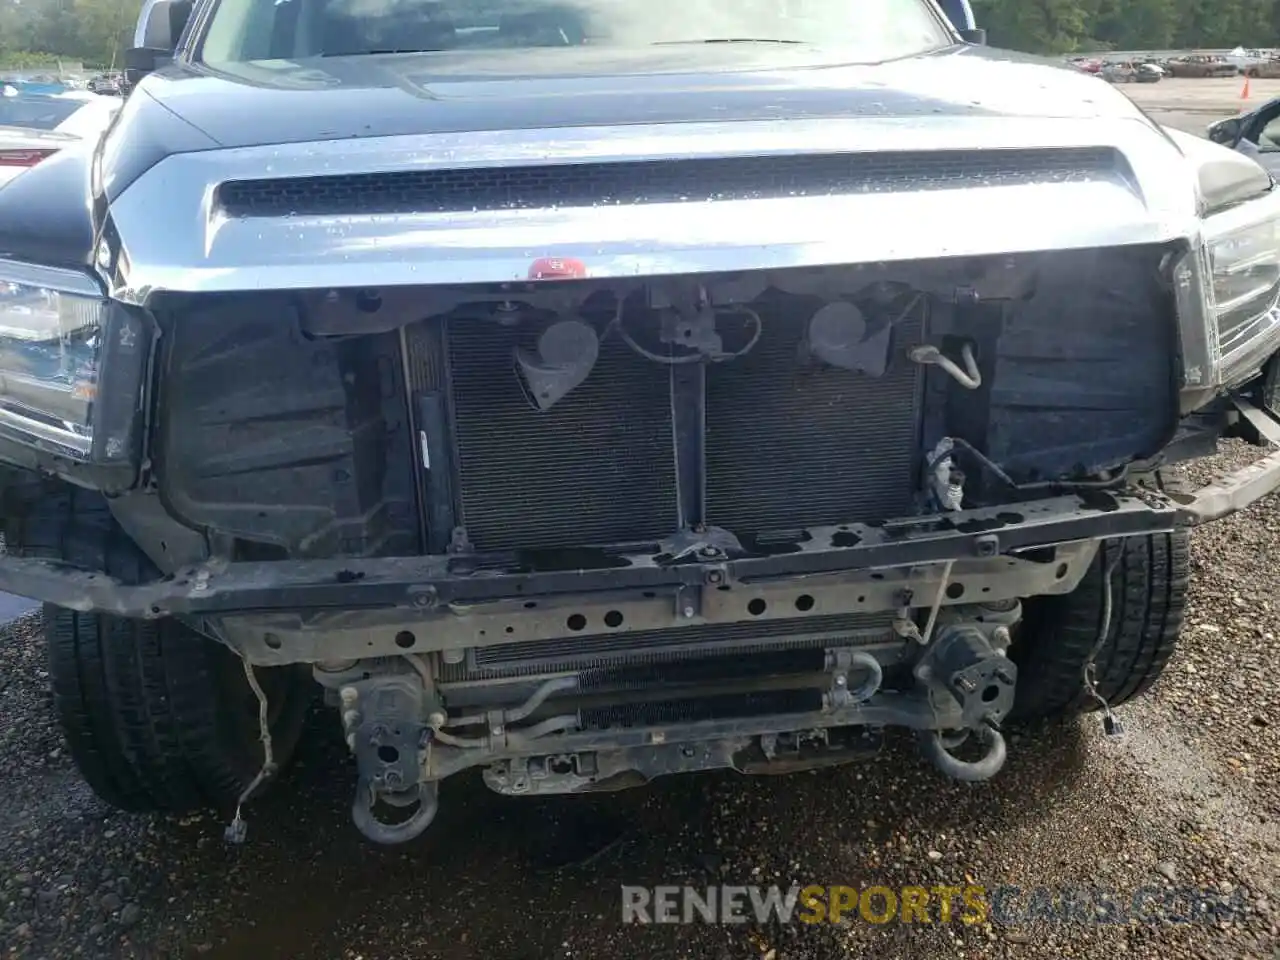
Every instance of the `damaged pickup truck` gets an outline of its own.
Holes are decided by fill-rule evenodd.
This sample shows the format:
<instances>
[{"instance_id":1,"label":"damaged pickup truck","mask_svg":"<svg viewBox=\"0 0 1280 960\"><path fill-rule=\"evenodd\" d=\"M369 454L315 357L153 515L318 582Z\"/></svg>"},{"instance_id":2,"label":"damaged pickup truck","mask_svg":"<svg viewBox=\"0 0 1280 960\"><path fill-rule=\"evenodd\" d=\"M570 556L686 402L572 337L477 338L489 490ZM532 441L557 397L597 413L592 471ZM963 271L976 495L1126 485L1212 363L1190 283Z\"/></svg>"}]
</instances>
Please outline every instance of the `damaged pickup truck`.
<instances>
[{"instance_id":1,"label":"damaged pickup truck","mask_svg":"<svg viewBox=\"0 0 1280 960\"><path fill-rule=\"evenodd\" d=\"M1280 191L1256 163L1217 145L1160 129L1107 84L1068 68L973 45L927 0L662 2L485 0L156 0L146 9L132 66L144 75L100 144L63 150L0 189L0 424L5 542L0 589L44 600L55 699L76 762L100 796L125 809L236 808L287 762L319 683L359 767L353 822L375 842L407 841L432 822L441 779L473 767L495 791L523 795L612 790L675 772L793 770L863 758L890 728L907 728L942 774L979 781L1001 770L1008 721L1099 709L1115 733L1111 709L1148 689L1175 650L1188 585L1188 527L1236 511L1280 485L1278 455L1201 490L1174 489L1163 468L1213 451L1223 435L1276 440Z\"/></svg>"}]
</instances>

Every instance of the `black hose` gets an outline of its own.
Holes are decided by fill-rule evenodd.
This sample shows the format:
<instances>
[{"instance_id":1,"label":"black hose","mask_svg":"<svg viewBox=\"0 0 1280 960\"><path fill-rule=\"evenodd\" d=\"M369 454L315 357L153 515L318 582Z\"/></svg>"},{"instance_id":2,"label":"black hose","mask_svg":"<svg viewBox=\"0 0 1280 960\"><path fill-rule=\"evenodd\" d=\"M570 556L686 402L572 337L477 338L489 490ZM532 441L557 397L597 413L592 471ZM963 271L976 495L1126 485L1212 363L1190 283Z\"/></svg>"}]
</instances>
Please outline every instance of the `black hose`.
<instances>
[{"instance_id":1,"label":"black hose","mask_svg":"<svg viewBox=\"0 0 1280 960\"><path fill-rule=\"evenodd\" d=\"M966 782L980 782L992 778L1001 770L1007 759L1006 743L999 731L983 726L974 731L978 739L988 745L987 753L979 760L971 762L959 760L950 753L944 744L942 734L938 731L921 731L920 744L922 752L940 771L954 779Z\"/></svg>"},{"instance_id":2,"label":"black hose","mask_svg":"<svg viewBox=\"0 0 1280 960\"><path fill-rule=\"evenodd\" d=\"M929 476L940 462L953 454L956 449L963 450L975 459L988 472L1011 490L1018 493L1042 491L1066 493L1116 489L1122 487L1128 479L1129 469L1127 465L1122 468L1117 476L1104 480L1073 481L1069 480L1059 480L1018 483L996 463L967 441L957 437L951 437L953 448L933 456L925 464L925 477Z\"/></svg>"}]
</instances>

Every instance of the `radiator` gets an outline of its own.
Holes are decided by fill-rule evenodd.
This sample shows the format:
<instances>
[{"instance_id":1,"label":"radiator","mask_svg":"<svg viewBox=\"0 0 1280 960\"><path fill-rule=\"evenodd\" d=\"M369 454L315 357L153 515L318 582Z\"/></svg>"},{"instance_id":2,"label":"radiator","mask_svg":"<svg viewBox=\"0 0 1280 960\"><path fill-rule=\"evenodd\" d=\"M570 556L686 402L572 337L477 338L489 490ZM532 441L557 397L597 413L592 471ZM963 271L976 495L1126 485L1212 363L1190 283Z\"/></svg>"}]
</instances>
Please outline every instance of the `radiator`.
<instances>
[{"instance_id":1,"label":"radiator","mask_svg":"<svg viewBox=\"0 0 1280 960\"><path fill-rule=\"evenodd\" d=\"M755 303L765 328L758 344L745 357L710 367L707 380L707 468L708 518L715 524L741 535L823 524L882 519L909 514L919 445L920 368L905 359L905 348L920 341L920 321L914 315L896 326L893 364L883 376L873 377L826 365L800 364L797 354L808 317L822 305L815 301L799 318L793 301L785 314L782 302L770 308Z\"/></svg>"},{"instance_id":2,"label":"radiator","mask_svg":"<svg viewBox=\"0 0 1280 960\"><path fill-rule=\"evenodd\" d=\"M492 322L451 323L446 335L453 410L459 517L473 545L480 550L551 547L650 540L670 534L678 523L667 371L635 354L616 338L605 340L591 377L546 413L533 408L514 369L513 352L518 332Z\"/></svg>"},{"instance_id":3,"label":"radiator","mask_svg":"<svg viewBox=\"0 0 1280 960\"><path fill-rule=\"evenodd\" d=\"M547 412L539 412L527 398L512 358L522 330L483 320L449 321L441 336L426 335L421 327L406 336L407 366L413 390L447 392L453 446L451 490L456 516L476 550L487 551L652 542L674 532L679 520L668 368L640 356L614 335L604 338L597 363L587 380ZM763 323L762 337L745 356L707 368L706 459L707 521L744 537L822 523L879 519L909 513L919 446L921 369L905 359L905 348L920 341L920 320L905 320L895 328L891 368L879 378L799 361L799 349L808 317L818 307L777 296L755 304Z\"/></svg>"}]
</instances>

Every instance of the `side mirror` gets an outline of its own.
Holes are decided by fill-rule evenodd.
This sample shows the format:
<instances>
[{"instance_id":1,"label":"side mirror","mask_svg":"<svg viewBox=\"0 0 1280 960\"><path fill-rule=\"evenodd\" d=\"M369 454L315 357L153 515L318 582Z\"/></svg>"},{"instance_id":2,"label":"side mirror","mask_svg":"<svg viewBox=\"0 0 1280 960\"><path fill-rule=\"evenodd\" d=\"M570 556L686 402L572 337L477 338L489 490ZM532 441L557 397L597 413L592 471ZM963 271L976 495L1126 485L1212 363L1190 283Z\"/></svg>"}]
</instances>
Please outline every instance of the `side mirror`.
<instances>
[{"instance_id":1,"label":"side mirror","mask_svg":"<svg viewBox=\"0 0 1280 960\"><path fill-rule=\"evenodd\" d=\"M131 87L146 74L170 62L192 11L193 0L146 0L140 13L135 30L133 45L125 54L126 83Z\"/></svg>"},{"instance_id":2,"label":"side mirror","mask_svg":"<svg viewBox=\"0 0 1280 960\"><path fill-rule=\"evenodd\" d=\"M1242 118L1234 117L1215 122L1208 127L1207 131L1208 139L1219 144L1232 147L1238 142L1242 133Z\"/></svg>"},{"instance_id":3,"label":"side mirror","mask_svg":"<svg viewBox=\"0 0 1280 960\"><path fill-rule=\"evenodd\" d=\"M987 32L985 28L975 28L963 29L959 31L960 37L965 43L973 45L987 45Z\"/></svg>"}]
</instances>

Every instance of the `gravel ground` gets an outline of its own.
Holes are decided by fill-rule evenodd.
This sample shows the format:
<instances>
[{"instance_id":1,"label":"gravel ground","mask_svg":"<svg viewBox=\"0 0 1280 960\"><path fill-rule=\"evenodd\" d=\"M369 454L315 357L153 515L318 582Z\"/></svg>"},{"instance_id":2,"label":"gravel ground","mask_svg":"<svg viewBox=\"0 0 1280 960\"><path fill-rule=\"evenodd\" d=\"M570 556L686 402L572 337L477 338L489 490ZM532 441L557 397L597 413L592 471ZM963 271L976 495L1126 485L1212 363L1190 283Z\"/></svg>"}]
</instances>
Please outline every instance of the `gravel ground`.
<instances>
[{"instance_id":1,"label":"gravel ground","mask_svg":"<svg viewBox=\"0 0 1280 960\"><path fill-rule=\"evenodd\" d=\"M542 802L498 797L468 778L446 784L438 823L407 849L382 850L363 843L347 822L353 777L328 713L318 713L300 758L276 792L249 809L249 843L234 849L223 844L220 819L129 816L109 811L82 785L63 751L53 719L35 620L17 621L0 647L0 686L6 706L0 740L0 954L24 957L143 957L541 960L547 958L709 957L760 960L841 957L1160 957L1280 958L1280 685L1272 671L1280 652L1274 606L1280 602L1280 504L1273 500L1195 535L1193 601L1182 649L1152 696L1120 711L1129 731L1119 740L1103 739L1096 717L1016 734L1009 764L996 781L976 787L946 782L900 741L865 765L781 778L685 777L611 797ZM1114 925L823 925L622 926L620 884L712 883L855 884L1102 885L1126 896L1145 886L1212 888L1243 907L1219 922ZM1195 477L1258 456L1254 448L1231 443L1215 461L1195 465Z\"/></svg>"}]
</instances>

